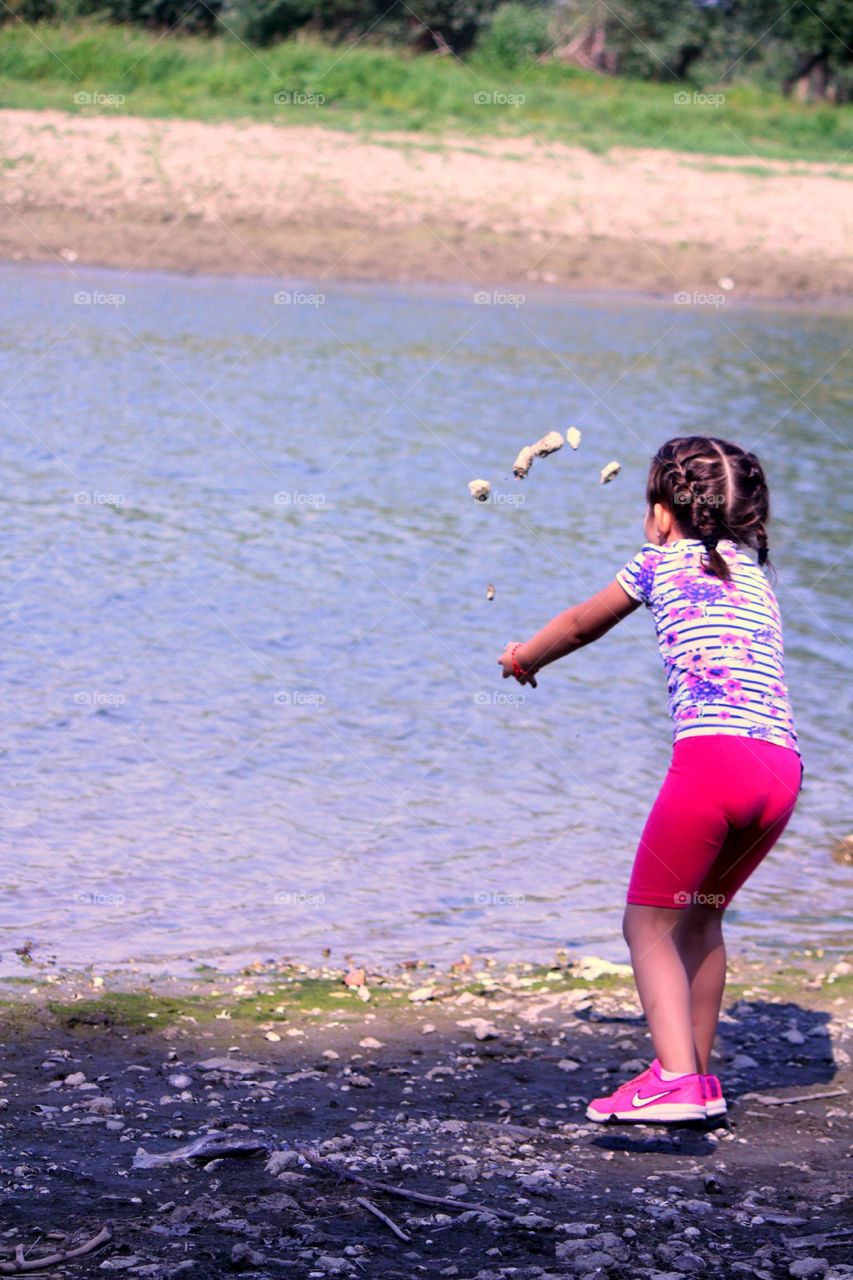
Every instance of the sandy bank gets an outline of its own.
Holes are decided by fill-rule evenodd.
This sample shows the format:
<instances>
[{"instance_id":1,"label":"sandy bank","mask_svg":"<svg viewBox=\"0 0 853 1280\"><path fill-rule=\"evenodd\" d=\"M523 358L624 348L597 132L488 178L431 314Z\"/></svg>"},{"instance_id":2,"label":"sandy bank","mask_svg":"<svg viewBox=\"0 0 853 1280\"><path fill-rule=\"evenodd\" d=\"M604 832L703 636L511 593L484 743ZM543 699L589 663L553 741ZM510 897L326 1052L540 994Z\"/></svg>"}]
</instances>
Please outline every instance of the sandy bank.
<instances>
[{"instance_id":1,"label":"sandy bank","mask_svg":"<svg viewBox=\"0 0 853 1280\"><path fill-rule=\"evenodd\" d=\"M853 292L851 166L739 160L621 148L603 156L541 140L421 139L408 134L360 136L316 127L283 128L255 123L215 124L122 117L79 117L51 111L3 111L2 117L0 257L20 261L64 260L126 268L260 274L293 278L457 282L477 288L490 284L536 282L568 287L633 289L660 293L719 294L721 277L734 280L734 296L840 298Z\"/></svg>"}]
</instances>

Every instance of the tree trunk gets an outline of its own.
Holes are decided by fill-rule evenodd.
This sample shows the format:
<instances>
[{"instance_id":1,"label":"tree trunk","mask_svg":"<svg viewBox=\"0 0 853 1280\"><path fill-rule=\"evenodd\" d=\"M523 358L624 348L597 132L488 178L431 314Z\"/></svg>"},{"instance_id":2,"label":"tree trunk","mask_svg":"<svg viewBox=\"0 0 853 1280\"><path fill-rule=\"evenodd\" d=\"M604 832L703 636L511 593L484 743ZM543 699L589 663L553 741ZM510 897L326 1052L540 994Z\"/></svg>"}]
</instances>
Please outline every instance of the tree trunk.
<instances>
[{"instance_id":1,"label":"tree trunk","mask_svg":"<svg viewBox=\"0 0 853 1280\"><path fill-rule=\"evenodd\" d=\"M819 52L801 56L793 73L784 80L782 87L783 96L788 97L801 82L807 81L815 67L821 60L825 60L825 54Z\"/></svg>"}]
</instances>

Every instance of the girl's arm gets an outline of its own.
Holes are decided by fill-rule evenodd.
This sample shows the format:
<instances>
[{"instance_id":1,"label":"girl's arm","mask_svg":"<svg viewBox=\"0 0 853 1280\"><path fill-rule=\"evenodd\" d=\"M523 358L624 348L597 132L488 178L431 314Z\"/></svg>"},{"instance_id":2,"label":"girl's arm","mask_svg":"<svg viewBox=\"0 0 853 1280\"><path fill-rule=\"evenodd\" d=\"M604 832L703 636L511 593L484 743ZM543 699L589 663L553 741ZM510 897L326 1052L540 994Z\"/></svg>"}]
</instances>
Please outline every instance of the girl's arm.
<instances>
[{"instance_id":1,"label":"girl's arm","mask_svg":"<svg viewBox=\"0 0 853 1280\"><path fill-rule=\"evenodd\" d=\"M541 668L601 637L620 621L638 608L641 602L633 599L615 579L604 589L584 602L569 608L556 616L533 637L519 646L508 645L498 662L502 666L504 679L514 674L511 654L513 650L516 664L526 674L522 682L536 686L535 675Z\"/></svg>"}]
</instances>

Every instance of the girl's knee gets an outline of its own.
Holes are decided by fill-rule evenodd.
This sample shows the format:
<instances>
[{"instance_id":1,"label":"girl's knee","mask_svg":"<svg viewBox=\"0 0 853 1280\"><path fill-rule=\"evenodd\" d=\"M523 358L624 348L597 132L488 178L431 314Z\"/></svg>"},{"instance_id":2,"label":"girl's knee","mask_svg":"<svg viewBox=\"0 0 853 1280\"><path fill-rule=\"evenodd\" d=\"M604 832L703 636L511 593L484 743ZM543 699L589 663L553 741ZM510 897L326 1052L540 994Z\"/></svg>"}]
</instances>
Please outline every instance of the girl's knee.
<instances>
[{"instance_id":1,"label":"girl's knee","mask_svg":"<svg viewBox=\"0 0 853 1280\"><path fill-rule=\"evenodd\" d=\"M664 935L672 933L678 922L678 913L674 909L630 903L626 906L623 918L623 936L629 947L644 945Z\"/></svg>"}]
</instances>

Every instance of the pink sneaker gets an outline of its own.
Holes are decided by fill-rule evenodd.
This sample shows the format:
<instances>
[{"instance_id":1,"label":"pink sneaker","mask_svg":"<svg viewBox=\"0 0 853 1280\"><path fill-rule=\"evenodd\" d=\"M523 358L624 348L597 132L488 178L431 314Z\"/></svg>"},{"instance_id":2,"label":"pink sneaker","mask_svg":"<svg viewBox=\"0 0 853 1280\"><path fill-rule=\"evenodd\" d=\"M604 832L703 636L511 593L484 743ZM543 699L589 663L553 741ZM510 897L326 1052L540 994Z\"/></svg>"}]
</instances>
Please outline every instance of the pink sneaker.
<instances>
[{"instance_id":1,"label":"pink sneaker","mask_svg":"<svg viewBox=\"0 0 853 1280\"><path fill-rule=\"evenodd\" d=\"M686 1074L673 1080L662 1080L659 1061L655 1059L651 1066L638 1076L620 1086L609 1096L592 1100L585 1113L590 1121L603 1122L610 1120L646 1122L676 1122L705 1119L707 1115L703 1077L694 1073Z\"/></svg>"},{"instance_id":2,"label":"pink sneaker","mask_svg":"<svg viewBox=\"0 0 853 1280\"><path fill-rule=\"evenodd\" d=\"M722 1090L721 1083L718 1077L714 1075L706 1075L701 1077L705 1094L706 1115L710 1118L717 1117L727 1113L727 1105Z\"/></svg>"}]
</instances>

